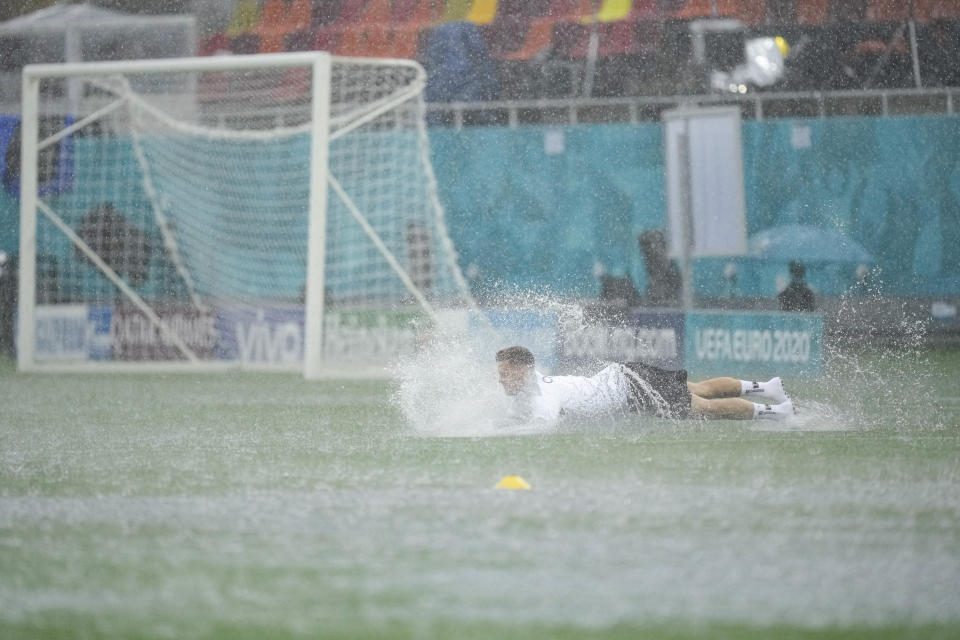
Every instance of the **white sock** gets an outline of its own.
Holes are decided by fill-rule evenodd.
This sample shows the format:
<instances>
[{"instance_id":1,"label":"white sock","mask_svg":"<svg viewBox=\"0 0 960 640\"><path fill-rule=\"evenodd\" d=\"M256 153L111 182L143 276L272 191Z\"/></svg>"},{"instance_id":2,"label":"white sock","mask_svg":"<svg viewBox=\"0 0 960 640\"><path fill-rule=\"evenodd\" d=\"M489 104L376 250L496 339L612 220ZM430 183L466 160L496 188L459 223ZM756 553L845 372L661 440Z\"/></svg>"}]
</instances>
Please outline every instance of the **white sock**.
<instances>
[{"instance_id":1,"label":"white sock","mask_svg":"<svg viewBox=\"0 0 960 640\"><path fill-rule=\"evenodd\" d=\"M791 401L788 398L786 401L778 404L758 404L754 403L754 419L784 419L793 416L795 412Z\"/></svg>"},{"instance_id":2,"label":"white sock","mask_svg":"<svg viewBox=\"0 0 960 640\"><path fill-rule=\"evenodd\" d=\"M788 397L784 390L780 377L775 377L765 382L740 380L741 388L741 397L759 396L770 399L775 405L786 401Z\"/></svg>"}]
</instances>

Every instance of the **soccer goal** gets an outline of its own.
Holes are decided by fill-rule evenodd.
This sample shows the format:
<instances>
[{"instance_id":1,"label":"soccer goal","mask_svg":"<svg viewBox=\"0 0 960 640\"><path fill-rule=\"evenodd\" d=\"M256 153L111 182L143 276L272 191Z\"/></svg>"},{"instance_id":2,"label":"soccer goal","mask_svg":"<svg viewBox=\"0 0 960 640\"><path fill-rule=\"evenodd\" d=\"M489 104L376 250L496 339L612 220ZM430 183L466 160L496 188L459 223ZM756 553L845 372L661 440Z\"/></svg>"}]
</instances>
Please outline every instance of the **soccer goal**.
<instances>
[{"instance_id":1,"label":"soccer goal","mask_svg":"<svg viewBox=\"0 0 960 640\"><path fill-rule=\"evenodd\" d=\"M24 68L19 180L4 180L21 196L21 225L18 363L22 370L49 368L272 368L303 371L307 377L381 371L390 359L413 349L419 334L447 310L475 307L447 231L430 160L423 97L425 71L414 61L340 58L316 52L306 53L29 66Z\"/></svg>"}]
</instances>

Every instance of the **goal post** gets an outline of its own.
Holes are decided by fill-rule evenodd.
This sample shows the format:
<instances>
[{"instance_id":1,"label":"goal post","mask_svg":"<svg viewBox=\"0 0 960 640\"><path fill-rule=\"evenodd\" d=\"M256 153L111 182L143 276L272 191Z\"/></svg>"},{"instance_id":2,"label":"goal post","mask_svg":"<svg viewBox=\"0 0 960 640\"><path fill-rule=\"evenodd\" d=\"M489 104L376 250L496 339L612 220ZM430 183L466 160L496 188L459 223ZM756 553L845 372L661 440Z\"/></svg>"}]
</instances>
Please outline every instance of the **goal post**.
<instances>
[{"instance_id":1,"label":"goal post","mask_svg":"<svg viewBox=\"0 0 960 640\"><path fill-rule=\"evenodd\" d=\"M419 64L405 60L351 59L314 52L304 53L27 66L24 70L20 154L21 237L18 360L19 369L207 369L260 368L301 371L309 378L331 375L379 375L391 358L413 349L419 336L444 310L476 308L447 231L430 160L423 99L425 75Z\"/></svg>"}]
</instances>

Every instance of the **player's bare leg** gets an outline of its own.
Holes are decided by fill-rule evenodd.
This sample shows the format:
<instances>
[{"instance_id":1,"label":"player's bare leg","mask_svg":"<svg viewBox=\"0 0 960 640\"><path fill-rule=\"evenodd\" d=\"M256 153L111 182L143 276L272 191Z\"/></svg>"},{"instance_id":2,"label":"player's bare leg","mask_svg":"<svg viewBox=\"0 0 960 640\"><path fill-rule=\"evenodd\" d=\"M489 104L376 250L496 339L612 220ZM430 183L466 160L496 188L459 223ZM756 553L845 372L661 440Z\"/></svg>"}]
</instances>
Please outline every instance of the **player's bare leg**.
<instances>
[{"instance_id":1,"label":"player's bare leg","mask_svg":"<svg viewBox=\"0 0 960 640\"><path fill-rule=\"evenodd\" d=\"M691 399L691 409L694 415L710 418L731 419L753 419L755 411L755 404L745 399L732 397L724 398L705 398L693 393Z\"/></svg>"},{"instance_id":2,"label":"player's bare leg","mask_svg":"<svg viewBox=\"0 0 960 640\"><path fill-rule=\"evenodd\" d=\"M774 404L785 402L788 398L780 378L776 377L765 382L741 380L730 377L718 377L699 382L687 382L688 391L705 399L754 397L765 399Z\"/></svg>"},{"instance_id":3,"label":"player's bare leg","mask_svg":"<svg viewBox=\"0 0 960 640\"><path fill-rule=\"evenodd\" d=\"M704 399L727 398L739 398L741 395L741 384L739 380L731 377L718 377L699 382L687 382L688 389L691 393Z\"/></svg>"}]
</instances>

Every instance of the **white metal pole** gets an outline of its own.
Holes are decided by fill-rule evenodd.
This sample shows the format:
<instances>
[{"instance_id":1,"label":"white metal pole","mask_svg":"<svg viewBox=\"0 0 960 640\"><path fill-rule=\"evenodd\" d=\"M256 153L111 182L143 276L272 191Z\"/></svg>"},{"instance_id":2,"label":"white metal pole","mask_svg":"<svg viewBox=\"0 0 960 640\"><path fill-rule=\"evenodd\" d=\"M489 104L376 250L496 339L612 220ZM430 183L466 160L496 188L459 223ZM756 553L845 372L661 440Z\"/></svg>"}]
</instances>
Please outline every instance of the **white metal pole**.
<instances>
[{"instance_id":1,"label":"white metal pole","mask_svg":"<svg viewBox=\"0 0 960 640\"><path fill-rule=\"evenodd\" d=\"M38 144L39 79L24 71L22 78L21 164L20 169L20 241L18 306L19 310L18 341L18 367L22 372L34 368L35 354L36 271Z\"/></svg>"},{"instance_id":2,"label":"white metal pole","mask_svg":"<svg viewBox=\"0 0 960 640\"><path fill-rule=\"evenodd\" d=\"M683 132L678 138L679 168L681 172L680 183L683 233L682 250L682 298L683 308L688 311L692 310L693 304L693 262L692 257L694 240L693 233L692 188L690 138L690 116L683 118Z\"/></svg>"},{"instance_id":3,"label":"white metal pole","mask_svg":"<svg viewBox=\"0 0 960 640\"><path fill-rule=\"evenodd\" d=\"M914 79L916 88L922 88L922 81L918 55L918 46L916 34L916 27L914 19L911 17L909 24L909 32Z\"/></svg>"},{"instance_id":4,"label":"white metal pole","mask_svg":"<svg viewBox=\"0 0 960 640\"><path fill-rule=\"evenodd\" d=\"M325 294L325 251L327 214L327 185L329 142L331 59L329 54L322 53L314 61L312 67L312 109L309 213L307 282L305 288L304 375L307 380L320 378L323 364L324 316Z\"/></svg>"},{"instance_id":5,"label":"white metal pole","mask_svg":"<svg viewBox=\"0 0 960 640\"><path fill-rule=\"evenodd\" d=\"M592 95L594 78L598 53L599 35L597 29L597 21L595 18L591 25L591 30L589 35L588 48L585 64L585 72L584 85L582 90L585 97L590 98Z\"/></svg>"}]
</instances>

